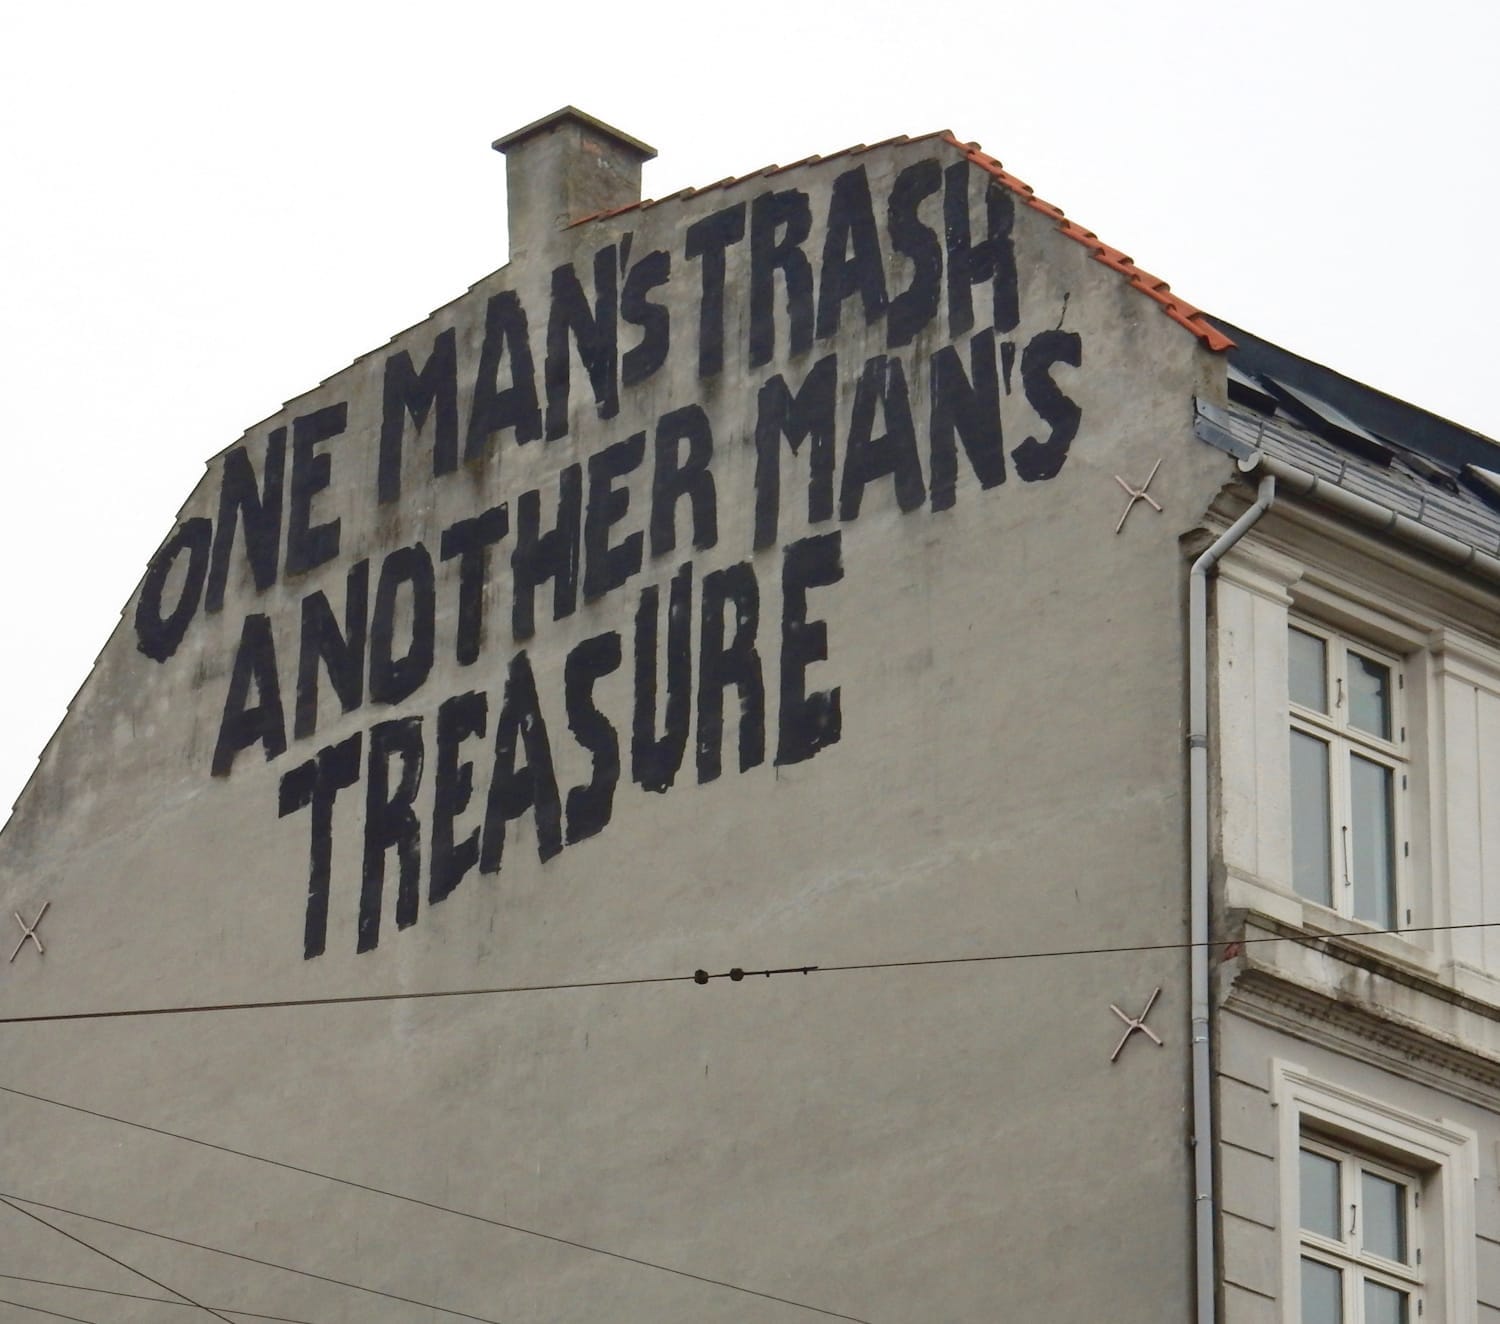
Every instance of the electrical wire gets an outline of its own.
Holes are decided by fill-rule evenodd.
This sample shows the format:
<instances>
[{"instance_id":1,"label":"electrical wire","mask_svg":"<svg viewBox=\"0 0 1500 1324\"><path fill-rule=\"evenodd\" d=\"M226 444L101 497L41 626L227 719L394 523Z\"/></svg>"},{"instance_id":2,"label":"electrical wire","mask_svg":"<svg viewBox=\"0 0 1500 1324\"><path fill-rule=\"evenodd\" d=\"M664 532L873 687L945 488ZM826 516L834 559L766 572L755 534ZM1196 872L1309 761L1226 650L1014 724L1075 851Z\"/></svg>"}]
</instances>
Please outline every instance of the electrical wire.
<instances>
[{"instance_id":1,"label":"electrical wire","mask_svg":"<svg viewBox=\"0 0 1500 1324\"><path fill-rule=\"evenodd\" d=\"M580 981L561 983L336 996L301 999L289 999L57 1013L0 1017L0 1025L174 1015L214 1012L246 1011L485 996L501 994L606 988L694 981L694 976L689 974L638 978Z\"/></svg>"},{"instance_id":2,"label":"electrical wire","mask_svg":"<svg viewBox=\"0 0 1500 1324\"><path fill-rule=\"evenodd\" d=\"M0 1272L0 1279L141 1301L172 1307L185 1307L186 1303L178 1300L66 1282L4 1272ZM270 1321L280 1324L311 1324L308 1321L251 1311L240 1310L222 1306L214 1307L225 1314ZM41 1309L38 1307L24 1307L30 1309Z\"/></svg>"},{"instance_id":3,"label":"electrical wire","mask_svg":"<svg viewBox=\"0 0 1500 1324\"><path fill-rule=\"evenodd\" d=\"M225 1316L103 1250L13 1202L17 1197L7 1198L6 1193L0 1193L0 1203L109 1261L202 1311L220 1320L225 1324L236 1324ZM66 1213L70 1211L53 1209L53 1211ZM53 1208L42 1204L42 1208Z\"/></svg>"},{"instance_id":4,"label":"electrical wire","mask_svg":"<svg viewBox=\"0 0 1500 1324\"><path fill-rule=\"evenodd\" d=\"M806 965L754 970L735 968L714 974L703 970L685 974L455 989L363 994L311 998L194 1004L0 1016L0 1025L10 1025L382 1003L635 986L689 982L699 984L725 979L739 981L752 976L850 972L1190 950L1196 947L1227 947L1276 942L1313 943L1356 940L1375 936L1464 931L1500 927L1500 921L1370 929L1347 933L1305 933L1233 939L1219 938L1200 943L1186 941L1036 950L963 956L876 961L828 965Z\"/></svg>"},{"instance_id":5,"label":"electrical wire","mask_svg":"<svg viewBox=\"0 0 1500 1324\"><path fill-rule=\"evenodd\" d=\"M752 976L870 971L1193 949L1196 945L1232 948L1257 943L1292 941L1304 943L1373 936L1483 929L1500 926L1500 921L1368 930L1346 934L1302 934L1213 940L1204 944L1185 942L1120 945L854 963L829 966L810 965L748 971L737 967L715 975L700 969L693 974L302 999L290 999L0 1017L0 1024L9 1024L287 1008L497 995L505 993L560 991L727 979L737 982ZM1 1084L0 1091L151 1133L324 1180L353 1189L612 1258L644 1267L858 1324L869 1324L858 1318L681 1269L415 1197L61 1101ZM24 1201L41 1207L200 1249L489 1324L496 1322L283 1265L35 1201ZM24 1197L0 1195L0 1202L85 1246L89 1245L10 1202ZM184 1302L222 1318L218 1313L184 1296ZM148 1278L155 1285L178 1296L174 1289Z\"/></svg>"},{"instance_id":6,"label":"electrical wire","mask_svg":"<svg viewBox=\"0 0 1500 1324\"><path fill-rule=\"evenodd\" d=\"M691 981L701 985L718 978L737 982L752 976L870 971L1190 949L1201 944L1178 942L1093 947L798 967L746 971L738 967L715 975L702 970L684 975L386 994L354 995L346 997L223 1004L0 1018L0 1024L27 1022L315 1006L643 985ZM0 1084L2 1092L326 1181L371 1194L613 1258L647 1268L845 1320L855 1317L630 1255L287 1162ZM1330 939L1478 929L1500 926L1500 921L1371 930L1341 935L1278 935L1235 940L1239 945L1283 941L1317 942ZM1224 940L1215 940L1203 945L1220 947Z\"/></svg>"},{"instance_id":7,"label":"electrical wire","mask_svg":"<svg viewBox=\"0 0 1500 1324\"><path fill-rule=\"evenodd\" d=\"M0 1298L0 1305L7 1305L60 1319L70 1321L74 1324L95 1324L95 1322L34 1305ZM140 1298L147 1300L157 1300L163 1304L180 1305L184 1303L158 1298ZM0 1277L12 1277L12 1275L0 1275Z\"/></svg>"},{"instance_id":8,"label":"electrical wire","mask_svg":"<svg viewBox=\"0 0 1500 1324\"><path fill-rule=\"evenodd\" d=\"M477 1324L500 1324L500 1321L423 1301L281 1263L155 1231L7 1192L0 1192L0 1202L18 1208L13 1201L84 1219L91 1222L136 1233L192 1249L201 1250L356 1291L473 1321ZM226 1320L225 1324L235 1324Z\"/></svg>"},{"instance_id":9,"label":"electrical wire","mask_svg":"<svg viewBox=\"0 0 1500 1324\"><path fill-rule=\"evenodd\" d=\"M858 1324L869 1324L856 1317L630 1255L394 1191L135 1121L0 1084L0 1092L42 1103L299 1174L318 1178L345 1187L441 1213L600 1255L710 1285Z\"/></svg>"}]
</instances>

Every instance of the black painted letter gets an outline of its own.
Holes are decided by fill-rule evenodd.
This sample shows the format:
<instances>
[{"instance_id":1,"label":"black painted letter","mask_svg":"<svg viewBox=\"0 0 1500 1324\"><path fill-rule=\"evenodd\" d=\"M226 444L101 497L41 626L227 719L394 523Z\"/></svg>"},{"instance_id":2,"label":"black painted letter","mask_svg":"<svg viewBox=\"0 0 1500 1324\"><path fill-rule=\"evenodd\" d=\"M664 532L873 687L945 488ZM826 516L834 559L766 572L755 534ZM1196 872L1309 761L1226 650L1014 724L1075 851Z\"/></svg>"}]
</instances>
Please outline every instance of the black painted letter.
<instances>
[{"instance_id":1,"label":"black painted letter","mask_svg":"<svg viewBox=\"0 0 1500 1324\"><path fill-rule=\"evenodd\" d=\"M459 561L459 601L456 634L456 658L460 665L470 665L478 659L484 631L484 592L489 571L489 548L507 535L509 522L507 506L502 503L473 517L458 521L443 531L440 544L440 558L445 561L458 557Z\"/></svg>"},{"instance_id":2,"label":"black painted letter","mask_svg":"<svg viewBox=\"0 0 1500 1324\"><path fill-rule=\"evenodd\" d=\"M163 663L176 652L197 610L207 574L213 523L206 517L196 517L186 521L152 558L142 585L135 615L138 650L154 660ZM162 598L179 556L185 550L189 558L176 603L166 617L162 616Z\"/></svg>"},{"instance_id":3,"label":"black painted letter","mask_svg":"<svg viewBox=\"0 0 1500 1324\"><path fill-rule=\"evenodd\" d=\"M823 748L839 741L841 733L841 689L806 693L806 671L810 664L828 659L827 622L807 620L807 589L837 584L843 577L840 530L796 541L785 549L783 568L783 609L778 746L775 761L777 767L808 760Z\"/></svg>"},{"instance_id":4,"label":"black painted letter","mask_svg":"<svg viewBox=\"0 0 1500 1324\"><path fill-rule=\"evenodd\" d=\"M280 543L286 428L276 428L268 435L262 483L258 486L247 450L243 445L230 450L224 457L217 520L205 601L206 610L212 614L221 611L237 524L243 522L246 555L257 591L263 591L276 582Z\"/></svg>"},{"instance_id":5,"label":"black painted letter","mask_svg":"<svg viewBox=\"0 0 1500 1324\"><path fill-rule=\"evenodd\" d=\"M886 312L887 301L882 257L865 168L861 165L842 174L834 181L822 262L817 315L817 336L821 340L838 334L844 300L858 291L862 300L867 325Z\"/></svg>"},{"instance_id":6,"label":"black painted letter","mask_svg":"<svg viewBox=\"0 0 1500 1324\"><path fill-rule=\"evenodd\" d=\"M344 432L347 425L348 403L340 402L293 420L293 455L289 487L287 543L284 567L287 575L304 573L336 557L340 546L341 520L337 518L319 525L311 525L312 504L316 495L329 487L332 479L332 457L315 449L322 443Z\"/></svg>"},{"instance_id":7,"label":"black painted letter","mask_svg":"<svg viewBox=\"0 0 1500 1324\"><path fill-rule=\"evenodd\" d=\"M701 219L689 227L685 235L687 259L701 259L701 292L699 338L699 378L716 376L723 367L724 303L727 247L743 239L745 228L745 208L742 202Z\"/></svg>"},{"instance_id":8,"label":"black painted letter","mask_svg":"<svg viewBox=\"0 0 1500 1324\"><path fill-rule=\"evenodd\" d=\"M366 654L369 563L366 558L351 566L346 577L344 624L341 629L325 594L321 590L308 595L302 600L294 736L298 740L312 733L317 725L320 660L323 664L344 714L354 710L363 703Z\"/></svg>"},{"instance_id":9,"label":"black painted letter","mask_svg":"<svg viewBox=\"0 0 1500 1324\"><path fill-rule=\"evenodd\" d=\"M698 779L701 784L716 779L721 773L725 688L731 684L737 687L740 711L738 743L740 772L761 764L765 756L764 684L760 659L755 646L759 617L759 587L751 564L745 561L706 575L703 583L697 730ZM724 639L725 609L732 604L735 619L733 633L727 644Z\"/></svg>"},{"instance_id":10,"label":"black painted letter","mask_svg":"<svg viewBox=\"0 0 1500 1324\"><path fill-rule=\"evenodd\" d=\"M776 328L774 300L776 271L780 270L785 278L790 352L794 355L805 353L811 345L813 326L813 283L810 262L801 247L811 232L811 212L806 192L797 190L761 193L751 204L751 232L749 360L751 368L769 363L775 352Z\"/></svg>"},{"instance_id":11,"label":"black painted letter","mask_svg":"<svg viewBox=\"0 0 1500 1324\"><path fill-rule=\"evenodd\" d=\"M614 486L614 479L624 477L640 467L645 452L645 433L638 433L588 456L588 499L584 522L584 561L583 594L586 601L592 602L622 584L642 567L644 536L638 529L613 546L609 541L611 528L629 514L630 492L627 486Z\"/></svg>"},{"instance_id":12,"label":"black painted letter","mask_svg":"<svg viewBox=\"0 0 1500 1324\"><path fill-rule=\"evenodd\" d=\"M716 491L710 465L714 448L709 420L700 406L693 404L669 412L659 419L655 435L655 457L650 520L651 554L654 559L676 549L675 509L681 497L689 498L694 548L703 551L717 543ZM686 459L679 455L681 442L689 443Z\"/></svg>"},{"instance_id":13,"label":"black painted letter","mask_svg":"<svg viewBox=\"0 0 1500 1324\"><path fill-rule=\"evenodd\" d=\"M401 494L402 450L406 419L409 415L415 432L420 433L435 405L432 470L435 478L457 470L458 426L456 334L452 327L436 336L431 353L420 374L415 371L410 353L402 350L386 359L384 374L383 415L379 449L378 478L378 500L382 505L398 499Z\"/></svg>"},{"instance_id":14,"label":"black painted letter","mask_svg":"<svg viewBox=\"0 0 1500 1324\"><path fill-rule=\"evenodd\" d=\"M618 413L617 358L617 277L615 245L610 244L597 251L594 262L595 304L591 309L572 264L561 265L553 271L544 374L546 390L546 438L550 441L564 436L568 430L571 359L570 337L575 342L591 384L600 419L608 419Z\"/></svg>"},{"instance_id":15,"label":"black painted letter","mask_svg":"<svg viewBox=\"0 0 1500 1324\"><path fill-rule=\"evenodd\" d=\"M475 828L460 842L454 842L454 820L470 803L473 786L473 763L459 758L459 750L465 738L485 735L489 700L484 692L472 691L451 697L439 707L437 723L437 762L434 787L433 821L428 903L436 904L451 894L478 860L479 828Z\"/></svg>"},{"instance_id":16,"label":"black painted letter","mask_svg":"<svg viewBox=\"0 0 1500 1324\"><path fill-rule=\"evenodd\" d=\"M534 811L539 858L544 862L562 851L561 806L550 745L530 662L524 650L513 657L505 686L503 704L496 723L494 768L488 793L479 860L480 872L496 873L502 866L507 824L530 809ZM518 745L524 750L526 765L518 770L516 766Z\"/></svg>"},{"instance_id":17,"label":"black painted letter","mask_svg":"<svg viewBox=\"0 0 1500 1324\"><path fill-rule=\"evenodd\" d=\"M1017 474L1025 482L1051 479L1061 470L1080 425L1082 415L1080 407L1060 390L1050 374L1057 363L1079 368L1082 358L1081 338L1078 333L1048 330L1038 333L1026 346L1022 355L1021 376L1025 393L1034 410L1051 429L1045 442L1029 436L1011 452Z\"/></svg>"},{"instance_id":18,"label":"black painted letter","mask_svg":"<svg viewBox=\"0 0 1500 1324\"><path fill-rule=\"evenodd\" d=\"M1018 278L1012 239L1014 198L1008 189L992 181L985 190L987 237L977 245L971 241L968 188L972 167L966 162L959 162L946 169L944 205L948 266L947 281L950 335L955 338L973 328L972 285L992 281L994 329L1001 334L1014 330L1019 321Z\"/></svg>"},{"instance_id":19,"label":"black painted letter","mask_svg":"<svg viewBox=\"0 0 1500 1324\"><path fill-rule=\"evenodd\" d=\"M434 573L430 555L421 542L392 551L382 563L370 625L369 694L371 701L384 704L397 704L416 691L426 680L434 661L435 611ZM393 654L398 595L405 584L411 586L411 637L405 653L400 658Z\"/></svg>"},{"instance_id":20,"label":"black painted letter","mask_svg":"<svg viewBox=\"0 0 1500 1324\"><path fill-rule=\"evenodd\" d=\"M925 500L925 488L910 409L908 390L900 360L879 355L866 363L857 383L841 483L840 519L847 522L859 517L865 487L876 478L893 476L898 507L904 514L917 508ZM872 437L877 403L883 414L885 433Z\"/></svg>"},{"instance_id":21,"label":"black painted letter","mask_svg":"<svg viewBox=\"0 0 1500 1324\"><path fill-rule=\"evenodd\" d=\"M543 534L540 529L541 491L529 489L518 498L516 538L511 557L513 580L512 631L516 640L529 639L535 632L535 589L549 578L553 581L553 620L563 619L575 610L577 597L582 505L582 472L579 464L571 464L558 473L557 518L554 527Z\"/></svg>"},{"instance_id":22,"label":"black painted letter","mask_svg":"<svg viewBox=\"0 0 1500 1324\"><path fill-rule=\"evenodd\" d=\"M610 822L614 794L620 771L619 739L613 723L598 709L593 692L596 681L620 668L622 657L620 634L612 631L580 642L567 656L564 671L568 725L579 745L592 755L592 776L588 784L570 789L566 798L566 840L569 845L597 834Z\"/></svg>"},{"instance_id":23,"label":"black painted letter","mask_svg":"<svg viewBox=\"0 0 1500 1324\"><path fill-rule=\"evenodd\" d=\"M754 548L758 550L775 543L778 534L780 490L780 442L783 435L794 455L810 437L808 500L808 520L814 524L829 519L833 513L833 488L835 457L835 407L838 381L836 355L829 355L815 363L795 397L779 374L766 381L759 393L756 430L755 509Z\"/></svg>"},{"instance_id":24,"label":"black painted letter","mask_svg":"<svg viewBox=\"0 0 1500 1324\"><path fill-rule=\"evenodd\" d=\"M673 577L670 587L666 650L666 694L663 717L664 731L660 738L656 736L658 663L658 588L653 585L642 590L636 617L634 653L634 702L631 751L633 780L646 791L662 793L671 787L684 757L690 724L692 672L692 563L685 563Z\"/></svg>"},{"instance_id":25,"label":"black painted letter","mask_svg":"<svg viewBox=\"0 0 1500 1324\"><path fill-rule=\"evenodd\" d=\"M642 328L641 342L625 352L621 360L621 378L624 386L631 387L647 380L666 362L670 341L670 314L666 305L650 301L646 296L652 290L668 283L671 269L670 253L658 250L645 256L631 268L625 280L621 297L621 317L624 322Z\"/></svg>"},{"instance_id":26,"label":"black painted letter","mask_svg":"<svg viewBox=\"0 0 1500 1324\"><path fill-rule=\"evenodd\" d=\"M334 804L339 791L353 785L359 778L362 733L357 732L340 743L324 748L313 758L283 775L279 787L278 817L283 817L311 806L308 890L304 926L304 960L322 955L326 946L327 920L332 854L332 832Z\"/></svg>"},{"instance_id":27,"label":"black painted letter","mask_svg":"<svg viewBox=\"0 0 1500 1324\"><path fill-rule=\"evenodd\" d=\"M943 255L937 233L920 219L919 209L923 201L937 192L942 185L942 171L937 160L927 159L908 167L899 173L893 185L888 204L888 229L892 247L911 261L913 272L910 286L891 298L887 326L887 346L897 348L906 345L929 324L938 311L941 294Z\"/></svg>"},{"instance_id":28,"label":"black painted letter","mask_svg":"<svg viewBox=\"0 0 1500 1324\"><path fill-rule=\"evenodd\" d=\"M262 744L266 760L270 761L285 751L287 745L284 713L280 692L275 646L269 617L263 614L250 614L244 619L211 766L212 776L228 776L238 752L256 743ZM248 703L253 683L258 701L252 706Z\"/></svg>"},{"instance_id":29,"label":"black painted letter","mask_svg":"<svg viewBox=\"0 0 1500 1324\"><path fill-rule=\"evenodd\" d=\"M421 827L413 806L422 778L424 750L420 716L382 722L371 728L366 783L366 812L362 879L358 918L357 951L362 953L378 946L387 852L393 845L397 851L398 873L396 920L398 928L410 927L417 920L421 861ZM395 759L401 763L394 790L391 786L391 765Z\"/></svg>"},{"instance_id":30,"label":"black painted letter","mask_svg":"<svg viewBox=\"0 0 1500 1324\"><path fill-rule=\"evenodd\" d=\"M931 395L931 508L936 512L954 506L957 474L957 435L984 490L1004 482L1006 477L994 332L986 329L973 337L970 343L971 382L965 372L956 347L945 347L932 356L930 367Z\"/></svg>"},{"instance_id":31,"label":"black painted letter","mask_svg":"<svg viewBox=\"0 0 1500 1324\"><path fill-rule=\"evenodd\" d=\"M542 423L525 311L515 291L502 291L491 297L487 305L484 337L465 447L466 461L483 456L494 433L513 426L517 443L525 443L542 437ZM496 380L502 360L508 360L511 384L501 389Z\"/></svg>"}]
</instances>

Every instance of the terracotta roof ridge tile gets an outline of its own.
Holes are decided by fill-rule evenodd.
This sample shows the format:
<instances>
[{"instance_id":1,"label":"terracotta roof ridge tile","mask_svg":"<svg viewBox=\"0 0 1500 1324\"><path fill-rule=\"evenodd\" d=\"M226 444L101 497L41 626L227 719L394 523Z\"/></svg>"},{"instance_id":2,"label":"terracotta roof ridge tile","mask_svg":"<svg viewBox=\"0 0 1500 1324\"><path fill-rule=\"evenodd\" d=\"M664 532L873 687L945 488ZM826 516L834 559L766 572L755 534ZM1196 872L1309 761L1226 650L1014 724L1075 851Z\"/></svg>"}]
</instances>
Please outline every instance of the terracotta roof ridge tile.
<instances>
[{"instance_id":1,"label":"terracotta roof ridge tile","mask_svg":"<svg viewBox=\"0 0 1500 1324\"><path fill-rule=\"evenodd\" d=\"M819 163L823 158L817 154L813 154L798 160L782 165L775 166L766 171L767 175L780 173Z\"/></svg>"},{"instance_id":2,"label":"terracotta roof ridge tile","mask_svg":"<svg viewBox=\"0 0 1500 1324\"><path fill-rule=\"evenodd\" d=\"M643 211L673 200L684 200L749 181L873 150L935 139L947 143L1038 212L1052 220L1061 234L1085 246L1093 259L1126 277L1134 288L1154 300L1168 317L1191 332L1211 350L1222 353L1235 346L1233 340L1211 324L1203 311L1172 293L1167 282L1139 268L1128 255L1102 242L1096 234L1066 216L1062 209L1038 197L1032 187L1006 171L1000 161L984 152L977 143L960 141L949 129L914 136L897 135L873 144L858 144L824 156L815 154L786 165L770 165L744 175L729 176L699 188L686 188L661 199L646 199L578 219L568 229L638 210Z\"/></svg>"}]
</instances>

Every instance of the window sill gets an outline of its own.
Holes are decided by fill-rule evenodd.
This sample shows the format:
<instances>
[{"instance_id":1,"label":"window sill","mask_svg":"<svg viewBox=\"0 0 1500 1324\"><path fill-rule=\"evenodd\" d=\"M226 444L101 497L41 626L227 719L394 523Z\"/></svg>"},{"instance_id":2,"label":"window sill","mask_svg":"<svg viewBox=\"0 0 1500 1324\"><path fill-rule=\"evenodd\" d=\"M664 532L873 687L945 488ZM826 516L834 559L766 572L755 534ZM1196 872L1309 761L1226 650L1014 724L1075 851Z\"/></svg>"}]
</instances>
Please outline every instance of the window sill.
<instances>
[{"instance_id":1,"label":"window sill","mask_svg":"<svg viewBox=\"0 0 1500 1324\"><path fill-rule=\"evenodd\" d=\"M1432 937L1430 933L1414 933L1412 937L1376 930L1373 926L1343 915L1291 892L1233 872L1228 878L1227 909L1260 915L1316 937L1359 937L1362 949L1422 980L1454 986L1452 963L1444 960L1420 940ZM1500 982L1476 971L1469 971L1490 987L1490 997L1484 998L1500 1010Z\"/></svg>"},{"instance_id":2,"label":"window sill","mask_svg":"<svg viewBox=\"0 0 1500 1324\"><path fill-rule=\"evenodd\" d=\"M1357 944L1340 943L1329 953L1374 968L1405 984L1448 1001L1468 1002L1485 1017L1500 1020L1500 974L1440 955L1425 944L1439 935L1421 931L1410 936L1372 931L1371 927L1337 913L1288 891L1233 872L1227 880L1226 897L1228 911L1241 913L1248 926L1260 930L1253 936L1269 936L1278 930L1302 932L1313 938L1358 939ZM1275 967L1286 963L1272 955L1281 944L1263 943L1264 952L1252 953L1258 965Z\"/></svg>"}]
</instances>

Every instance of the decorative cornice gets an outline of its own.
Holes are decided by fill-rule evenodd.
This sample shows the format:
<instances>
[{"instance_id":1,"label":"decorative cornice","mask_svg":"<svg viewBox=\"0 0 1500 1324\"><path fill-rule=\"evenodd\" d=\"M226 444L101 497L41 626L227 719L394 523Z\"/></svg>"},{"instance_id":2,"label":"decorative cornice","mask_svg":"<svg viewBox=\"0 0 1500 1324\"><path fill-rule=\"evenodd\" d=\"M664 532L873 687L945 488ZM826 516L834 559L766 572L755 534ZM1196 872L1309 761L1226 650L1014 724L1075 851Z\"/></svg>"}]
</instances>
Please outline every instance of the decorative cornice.
<instances>
[{"instance_id":1,"label":"decorative cornice","mask_svg":"<svg viewBox=\"0 0 1500 1324\"><path fill-rule=\"evenodd\" d=\"M1250 967L1239 972L1225 993L1220 1009L1283 1033L1493 1110L1500 1109L1500 1059L1437 1034L1399 1021L1366 1005L1345 1001L1292 981L1270 969Z\"/></svg>"}]
</instances>

